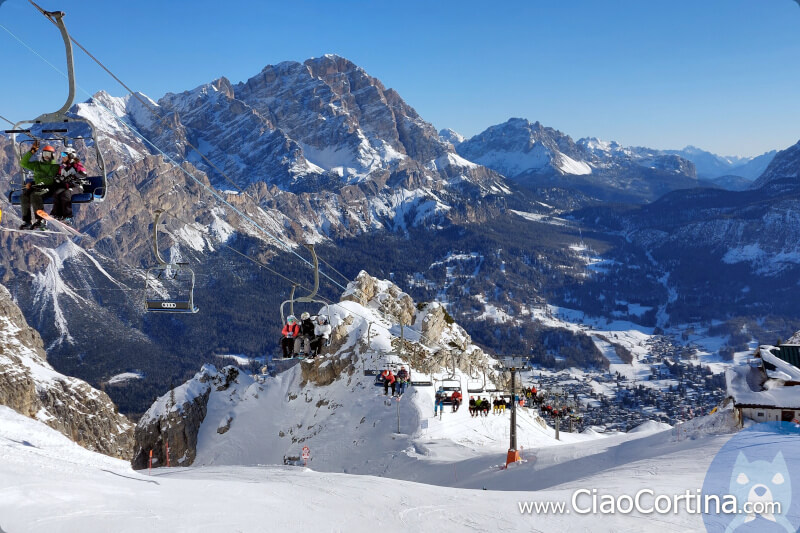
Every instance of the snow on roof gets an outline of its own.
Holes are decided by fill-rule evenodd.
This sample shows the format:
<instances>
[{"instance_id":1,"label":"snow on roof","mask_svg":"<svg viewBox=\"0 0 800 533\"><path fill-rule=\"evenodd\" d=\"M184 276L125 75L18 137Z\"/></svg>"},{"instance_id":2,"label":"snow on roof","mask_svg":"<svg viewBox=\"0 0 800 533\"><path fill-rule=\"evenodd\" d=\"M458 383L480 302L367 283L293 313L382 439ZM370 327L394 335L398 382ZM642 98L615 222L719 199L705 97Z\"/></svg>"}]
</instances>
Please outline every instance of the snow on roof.
<instances>
[{"instance_id":1,"label":"snow on roof","mask_svg":"<svg viewBox=\"0 0 800 533\"><path fill-rule=\"evenodd\" d=\"M800 387L784 387L779 380L768 380L763 385L764 391L761 384L762 376L760 371L747 365L743 365L730 369L726 373L727 393L733 397L736 406L748 405L770 408L800 409Z\"/></svg>"},{"instance_id":2,"label":"snow on roof","mask_svg":"<svg viewBox=\"0 0 800 533\"><path fill-rule=\"evenodd\" d=\"M758 353L764 361L776 367L776 371L767 371L769 376L776 379L780 379L786 381L800 381L800 369L776 356L772 350L778 350L779 348L768 345L763 345L759 347Z\"/></svg>"}]
</instances>

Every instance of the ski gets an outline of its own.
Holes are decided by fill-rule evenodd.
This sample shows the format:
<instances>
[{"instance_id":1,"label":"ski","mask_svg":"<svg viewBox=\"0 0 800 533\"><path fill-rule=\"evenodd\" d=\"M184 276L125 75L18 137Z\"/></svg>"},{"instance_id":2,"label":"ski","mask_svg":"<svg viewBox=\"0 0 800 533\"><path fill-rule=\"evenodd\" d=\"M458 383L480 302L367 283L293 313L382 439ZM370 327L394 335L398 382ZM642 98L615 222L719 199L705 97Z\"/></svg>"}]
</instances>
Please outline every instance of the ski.
<instances>
[{"instance_id":1,"label":"ski","mask_svg":"<svg viewBox=\"0 0 800 533\"><path fill-rule=\"evenodd\" d=\"M49 235L58 235L63 236L68 235L60 231L56 231L44 230L46 231L30 229L25 230L8 228L0 228L0 231L3 231L31 235L35 236L46 237Z\"/></svg>"},{"instance_id":2,"label":"ski","mask_svg":"<svg viewBox=\"0 0 800 533\"><path fill-rule=\"evenodd\" d=\"M67 233L77 237L86 237L86 235L80 232L74 228L52 217L43 210L37 210L36 214L43 219L47 220L49 222L53 222L63 233Z\"/></svg>"}]
</instances>

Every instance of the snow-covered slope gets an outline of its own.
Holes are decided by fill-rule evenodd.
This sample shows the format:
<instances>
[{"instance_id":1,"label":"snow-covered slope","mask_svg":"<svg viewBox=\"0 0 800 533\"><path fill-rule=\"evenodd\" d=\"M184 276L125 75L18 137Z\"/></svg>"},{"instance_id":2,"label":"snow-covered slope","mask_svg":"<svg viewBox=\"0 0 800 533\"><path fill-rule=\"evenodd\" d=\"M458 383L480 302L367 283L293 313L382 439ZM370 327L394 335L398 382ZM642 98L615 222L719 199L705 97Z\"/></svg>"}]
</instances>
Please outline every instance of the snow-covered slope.
<instances>
[{"instance_id":1,"label":"snow-covered slope","mask_svg":"<svg viewBox=\"0 0 800 533\"><path fill-rule=\"evenodd\" d=\"M702 486L705 472L714 455L730 436L706 435L707 431L641 433L541 450L525 450L524 462L502 470L503 454L490 453L466 459L418 460L404 464L405 477L422 479L432 484L316 471L316 456L308 469L270 465L204 467L134 471L126 463L88 452L41 424L0 406L0 527L9 532L108 531L294 531L340 529L351 531L438 531L454 529L528 531L533 523L538 531L702 531L702 515L681 511L654 516L639 513L581 514L574 512L528 514L519 507L526 502L565 502L568 508L576 490L596 488L608 496L631 495L642 489L657 489L657 494L681 495Z\"/></svg>"}]
</instances>

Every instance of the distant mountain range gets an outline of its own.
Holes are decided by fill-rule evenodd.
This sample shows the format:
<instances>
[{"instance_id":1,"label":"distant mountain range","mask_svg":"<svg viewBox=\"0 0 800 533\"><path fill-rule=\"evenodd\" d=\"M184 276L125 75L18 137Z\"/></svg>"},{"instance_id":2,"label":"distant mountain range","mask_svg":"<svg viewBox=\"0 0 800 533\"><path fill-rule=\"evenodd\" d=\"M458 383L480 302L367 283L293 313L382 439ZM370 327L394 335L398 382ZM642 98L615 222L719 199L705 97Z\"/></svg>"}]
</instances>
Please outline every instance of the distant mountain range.
<instances>
[{"instance_id":1,"label":"distant mountain range","mask_svg":"<svg viewBox=\"0 0 800 533\"><path fill-rule=\"evenodd\" d=\"M261 230L266 229L299 254L303 243L315 243L342 283L362 270L397 283L419 302L440 301L482 347L499 352L545 356L556 347L574 367L597 362L583 359L590 352L568 333L548 331L532 318L534 307L552 303L600 316L623 318L651 327L693 318L726 320L758 312L777 313L788 322L798 316L787 291L797 283L796 221L797 146L778 154L747 193L706 188L691 153L673 153L587 138L576 141L555 129L517 117L466 140L454 132L438 132L395 92L345 58L332 55L269 66L245 82L234 84L223 77L187 91L152 100L143 95L118 97L103 92L72 110L95 121L102 130L100 143L112 172L106 201L78 207L77 225L89 235L79 245L0 232L0 278L31 324L41 332L53 367L98 385L121 373L142 373L145 377L107 388L124 412L139 412L218 353L260 355L276 352L280 302L287 299L292 283L252 264L251 259L304 284L312 277L305 265ZM196 300L202 311L189 317L155 316L142 310L143 269L154 264L149 233L156 208L170 213L161 252L173 261L189 262L197 275ZM8 137L0 135L0 172L13 176L20 172ZM1 199L4 228L19 224L19 211ZM207 185L262 227L258 228L206 193ZM331 298L341 292L325 277L320 290ZM144 133L150 146L117 122L117 117ZM183 163L180 169L166 162L161 152ZM200 157L189 144L197 146L211 163Z\"/></svg>"},{"instance_id":2,"label":"distant mountain range","mask_svg":"<svg viewBox=\"0 0 800 533\"><path fill-rule=\"evenodd\" d=\"M525 119L513 118L502 124L489 127L483 132L467 140L453 130L442 130L439 138L454 145L458 153L467 159L486 166L511 179L529 185L565 184L605 200L650 201L671 190L701 186L708 186L741 190L762 174L777 151L769 152L755 158L723 157L689 146L681 150L660 150L642 147L624 147L613 141L605 141L594 138L583 138L576 141L562 132Z\"/></svg>"}]
</instances>

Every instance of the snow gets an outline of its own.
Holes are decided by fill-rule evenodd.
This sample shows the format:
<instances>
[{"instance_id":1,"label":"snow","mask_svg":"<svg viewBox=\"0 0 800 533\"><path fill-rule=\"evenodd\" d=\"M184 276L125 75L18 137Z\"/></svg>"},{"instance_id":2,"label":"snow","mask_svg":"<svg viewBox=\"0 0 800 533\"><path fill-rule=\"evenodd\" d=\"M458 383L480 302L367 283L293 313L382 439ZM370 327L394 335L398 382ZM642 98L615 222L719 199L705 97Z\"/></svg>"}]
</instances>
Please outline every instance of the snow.
<instances>
[{"instance_id":1,"label":"snow","mask_svg":"<svg viewBox=\"0 0 800 533\"><path fill-rule=\"evenodd\" d=\"M564 154L560 154L559 158L558 167L564 174L581 175L587 175L592 173L592 167L583 161L577 161Z\"/></svg>"},{"instance_id":2,"label":"snow","mask_svg":"<svg viewBox=\"0 0 800 533\"><path fill-rule=\"evenodd\" d=\"M703 528L701 516L682 512L654 516L617 514L603 515L553 514L527 515L518 510L519 501L570 501L575 490L597 488L611 495L630 494L645 487L675 496L701 487L707 466L730 435L701 434L693 439L648 427L633 435L618 435L542 449L522 449L523 462L501 470L505 453L461 453L457 446L439 450L434 443L403 464L405 476L418 481L317 471L309 468L270 465L194 467L132 471L127 463L87 451L42 424L0 406L0 523L5 530L36 532L67 531L97 532L182 531L252 531L343 530L356 532L391 531L529 531L534 523L538 531L697 531ZM312 469L319 458L312 447ZM439 459L431 460L424 453L434 451Z\"/></svg>"},{"instance_id":3,"label":"snow","mask_svg":"<svg viewBox=\"0 0 800 533\"><path fill-rule=\"evenodd\" d=\"M758 352L764 361L775 366L777 370L788 377L787 381L800 381L800 369L774 355L771 350L776 348L772 346L764 345L765 346L760 346ZM800 393L800 389L798 389L798 393Z\"/></svg>"},{"instance_id":4,"label":"snow","mask_svg":"<svg viewBox=\"0 0 800 533\"><path fill-rule=\"evenodd\" d=\"M535 222L539 222L562 226L567 226L571 223L565 219L545 214L534 213L518 211L512 209L511 212L527 220Z\"/></svg>"},{"instance_id":5,"label":"snow","mask_svg":"<svg viewBox=\"0 0 800 533\"><path fill-rule=\"evenodd\" d=\"M736 404L740 404L777 407L777 408L800 409L800 387L788 387L780 386L775 381L766 383L772 387L765 390L760 390L759 381L760 371L747 365L741 365L727 370L726 375L728 394L734 398Z\"/></svg>"},{"instance_id":6,"label":"snow","mask_svg":"<svg viewBox=\"0 0 800 533\"><path fill-rule=\"evenodd\" d=\"M751 244L729 249L722 258L723 262L730 264L745 262L750 263L756 274L769 276L778 274L786 268L792 265L800 264L800 248L784 250L777 252L768 252L762 249L759 244Z\"/></svg>"},{"instance_id":7,"label":"snow","mask_svg":"<svg viewBox=\"0 0 800 533\"><path fill-rule=\"evenodd\" d=\"M536 143L529 152L490 150L475 159L475 162L480 164L489 168L497 169L502 174L508 177L513 177L526 171L531 170L537 171L546 167L550 162L551 155L550 151L541 144Z\"/></svg>"},{"instance_id":8,"label":"snow","mask_svg":"<svg viewBox=\"0 0 800 533\"><path fill-rule=\"evenodd\" d=\"M124 383L128 381L132 381L142 379L146 376L141 372L125 372L113 376L106 382L109 384L119 384Z\"/></svg>"}]
</instances>

